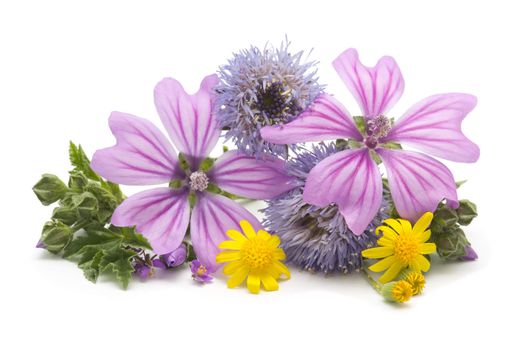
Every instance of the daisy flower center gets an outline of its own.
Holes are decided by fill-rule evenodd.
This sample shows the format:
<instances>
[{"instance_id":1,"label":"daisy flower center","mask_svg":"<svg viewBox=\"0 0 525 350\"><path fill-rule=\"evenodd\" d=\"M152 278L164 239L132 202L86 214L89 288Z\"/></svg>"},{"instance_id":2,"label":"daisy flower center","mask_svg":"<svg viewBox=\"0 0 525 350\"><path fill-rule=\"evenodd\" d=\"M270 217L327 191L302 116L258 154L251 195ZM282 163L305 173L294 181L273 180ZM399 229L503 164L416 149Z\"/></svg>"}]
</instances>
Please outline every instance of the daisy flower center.
<instances>
[{"instance_id":1,"label":"daisy flower center","mask_svg":"<svg viewBox=\"0 0 525 350\"><path fill-rule=\"evenodd\" d=\"M411 235L400 235L394 244L394 254L397 259L402 262L406 264L410 263L414 259L419 255L418 245L418 241L416 240L415 236Z\"/></svg>"},{"instance_id":2,"label":"daisy flower center","mask_svg":"<svg viewBox=\"0 0 525 350\"><path fill-rule=\"evenodd\" d=\"M208 176L202 171L196 171L191 174L189 178L189 183L191 190L201 192L207 189L209 182Z\"/></svg>"},{"instance_id":3,"label":"daisy flower center","mask_svg":"<svg viewBox=\"0 0 525 350\"><path fill-rule=\"evenodd\" d=\"M283 82L277 81L263 87L259 86L256 90L256 98L255 107L267 117L272 125L281 122L286 122L289 115L294 115L299 111L293 98L290 98L290 94L285 89Z\"/></svg>"},{"instance_id":4,"label":"daisy flower center","mask_svg":"<svg viewBox=\"0 0 525 350\"><path fill-rule=\"evenodd\" d=\"M273 249L269 245L267 241L257 237L246 242L240 251L241 255L241 261L252 269L264 269L272 264L273 256Z\"/></svg>"}]
</instances>

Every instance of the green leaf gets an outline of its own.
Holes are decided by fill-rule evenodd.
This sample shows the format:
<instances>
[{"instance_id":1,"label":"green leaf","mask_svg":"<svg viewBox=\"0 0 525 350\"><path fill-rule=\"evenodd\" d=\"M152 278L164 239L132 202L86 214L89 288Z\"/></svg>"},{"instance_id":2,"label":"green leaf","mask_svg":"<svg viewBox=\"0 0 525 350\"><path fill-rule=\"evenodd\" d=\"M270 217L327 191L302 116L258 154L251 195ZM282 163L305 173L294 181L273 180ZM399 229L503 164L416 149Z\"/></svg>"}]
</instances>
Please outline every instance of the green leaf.
<instances>
[{"instance_id":1,"label":"green leaf","mask_svg":"<svg viewBox=\"0 0 525 350\"><path fill-rule=\"evenodd\" d=\"M462 180L460 181L456 181L456 188L460 188L461 186L467 182L467 180Z\"/></svg>"},{"instance_id":2,"label":"green leaf","mask_svg":"<svg viewBox=\"0 0 525 350\"><path fill-rule=\"evenodd\" d=\"M70 141L69 156L72 166L77 170L82 171L88 178L96 181L100 181L100 177L91 169L90 165L90 161L89 159L80 145L76 146L73 142Z\"/></svg>"},{"instance_id":3,"label":"green leaf","mask_svg":"<svg viewBox=\"0 0 525 350\"><path fill-rule=\"evenodd\" d=\"M125 227L121 227L123 228L118 228L123 236L123 244L127 246L132 246L130 247L148 250L153 250L147 239L143 235L139 233L133 228Z\"/></svg>"},{"instance_id":4,"label":"green leaf","mask_svg":"<svg viewBox=\"0 0 525 350\"><path fill-rule=\"evenodd\" d=\"M134 268L132 262L132 258L137 254L134 252L129 250L123 249L120 247L115 247L115 248L108 250L101 260L100 265L100 271L104 271L110 269L116 274L116 278L122 285L124 289L126 289L131 279L132 273L134 272Z\"/></svg>"},{"instance_id":5,"label":"green leaf","mask_svg":"<svg viewBox=\"0 0 525 350\"><path fill-rule=\"evenodd\" d=\"M42 204L47 206L63 198L69 190L65 184L56 176L51 174L44 174L40 180L34 185L32 189L35 194Z\"/></svg>"},{"instance_id":6,"label":"green leaf","mask_svg":"<svg viewBox=\"0 0 525 350\"><path fill-rule=\"evenodd\" d=\"M52 253L56 254L63 250L69 243L73 235L72 229L68 225L56 220L46 222L43 228L42 233L41 240L44 244L46 249Z\"/></svg>"},{"instance_id":7,"label":"green leaf","mask_svg":"<svg viewBox=\"0 0 525 350\"><path fill-rule=\"evenodd\" d=\"M103 250L99 250L95 248L86 248L80 260L79 259L78 267L82 269L86 278L90 281L94 283L96 282L100 273L100 265L102 258L105 254Z\"/></svg>"},{"instance_id":8,"label":"green leaf","mask_svg":"<svg viewBox=\"0 0 525 350\"><path fill-rule=\"evenodd\" d=\"M120 245L122 241L122 236L117 235L102 228L98 229L87 229L84 235L80 235L74 238L64 251L63 257L67 258L82 255L85 251L93 248L99 250L108 250Z\"/></svg>"},{"instance_id":9,"label":"green leaf","mask_svg":"<svg viewBox=\"0 0 525 350\"><path fill-rule=\"evenodd\" d=\"M460 203L459 209L458 207L457 212L459 220L458 219L459 224L463 225L465 226L470 224L474 218L478 216L477 210L477 206L472 202L468 200L460 200L459 205Z\"/></svg>"}]
</instances>

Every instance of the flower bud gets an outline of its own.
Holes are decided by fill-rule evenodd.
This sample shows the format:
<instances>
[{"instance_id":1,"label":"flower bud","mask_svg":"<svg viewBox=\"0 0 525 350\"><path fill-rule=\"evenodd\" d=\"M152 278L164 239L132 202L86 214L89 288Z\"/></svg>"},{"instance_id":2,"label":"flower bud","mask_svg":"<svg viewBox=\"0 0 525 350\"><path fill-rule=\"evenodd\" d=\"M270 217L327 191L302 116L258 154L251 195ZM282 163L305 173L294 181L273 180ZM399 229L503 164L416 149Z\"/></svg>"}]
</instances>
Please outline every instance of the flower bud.
<instances>
[{"instance_id":1,"label":"flower bud","mask_svg":"<svg viewBox=\"0 0 525 350\"><path fill-rule=\"evenodd\" d=\"M43 246L49 251L55 254L61 251L70 241L73 235L72 229L68 226L61 222L56 220L48 222L44 225L41 238L39 242L39 246Z\"/></svg>"},{"instance_id":2,"label":"flower bud","mask_svg":"<svg viewBox=\"0 0 525 350\"><path fill-rule=\"evenodd\" d=\"M387 283L382 287L381 293L385 298L387 300L392 302L403 303L409 301L413 294L413 290L411 285L407 281L402 280L398 281L395 281Z\"/></svg>"},{"instance_id":3,"label":"flower bud","mask_svg":"<svg viewBox=\"0 0 525 350\"><path fill-rule=\"evenodd\" d=\"M57 176L50 174L44 174L40 180L33 186L33 191L37 197L43 205L49 205L63 198L68 191L67 187Z\"/></svg>"}]
</instances>

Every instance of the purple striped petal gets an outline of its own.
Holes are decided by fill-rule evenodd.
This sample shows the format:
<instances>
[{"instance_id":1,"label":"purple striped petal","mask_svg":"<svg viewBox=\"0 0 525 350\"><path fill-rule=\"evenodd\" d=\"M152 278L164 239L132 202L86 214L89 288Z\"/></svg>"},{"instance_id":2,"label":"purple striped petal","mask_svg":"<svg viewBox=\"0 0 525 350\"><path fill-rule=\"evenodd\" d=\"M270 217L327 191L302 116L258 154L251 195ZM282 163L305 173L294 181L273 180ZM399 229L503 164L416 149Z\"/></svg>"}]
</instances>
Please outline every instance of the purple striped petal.
<instances>
[{"instance_id":1,"label":"purple striped petal","mask_svg":"<svg viewBox=\"0 0 525 350\"><path fill-rule=\"evenodd\" d=\"M161 133L159 129L148 120L120 112L113 112L109 119L109 126L117 141L115 146L99 150L94 154L91 164L92 169L103 177L115 183L127 185L150 185L167 183L172 179L182 177L181 171L177 164L177 154L165 136Z\"/></svg>"},{"instance_id":2,"label":"purple striped petal","mask_svg":"<svg viewBox=\"0 0 525 350\"><path fill-rule=\"evenodd\" d=\"M137 231L143 234L148 240L156 254L167 254L178 248L182 242L188 226L190 214L190 207L187 197L187 191L183 189L159 188L140 192L126 199L115 211L112 217L111 223L116 226L123 227L129 227L136 226Z\"/></svg>"},{"instance_id":3,"label":"purple striped petal","mask_svg":"<svg viewBox=\"0 0 525 350\"><path fill-rule=\"evenodd\" d=\"M348 226L353 233L357 235L362 234L379 210L382 198L382 182L378 167L370 156L368 149L352 150L354 149L339 152L323 160L312 169L306 181L303 197L306 202L317 206L324 207L332 203L336 203L345 219Z\"/></svg>"},{"instance_id":4,"label":"purple striped petal","mask_svg":"<svg viewBox=\"0 0 525 350\"><path fill-rule=\"evenodd\" d=\"M430 96L411 107L394 125L386 140L400 142L412 146L437 157L459 162L476 162L480 153L479 147L468 139L461 131L461 123L468 113L475 107L477 100L475 96L461 93L450 93Z\"/></svg>"},{"instance_id":5,"label":"purple striped petal","mask_svg":"<svg viewBox=\"0 0 525 350\"><path fill-rule=\"evenodd\" d=\"M230 238L226 237L226 231L232 229L243 231L238 223L242 220L246 220L250 222L256 231L263 228L262 226L254 215L253 215L241 205L230 199L220 195L216 195L208 192L200 195L193 210L191 220L191 240L198 259L214 272L218 268L215 258L219 251L218 244Z\"/></svg>"},{"instance_id":6,"label":"purple striped petal","mask_svg":"<svg viewBox=\"0 0 525 350\"><path fill-rule=\"evenodd\" d=\"M340 56L333 61L333 65L343 81L354 96L361 107L364 117L374 117L378 115L386 113L400 98L404 89L404 80L397 64L393 58L388 56L382 57L374 67L366 67L360 62L358 54L356 50L351 48L342 53Z\"/></svg>"},{"instance_id":7,"label":"purple striped petal","mask_svg":"<svg viewBox=\"0 0 525 350\"><path fill-rule=\"evenodd\" d=\"M362 137L354 123L350 114L333 96L326 94L321 94L297 118L287 124L275 126L268 126L261 129L261 135L263 139L269 142L277 144L293 144L297 143L321 141L340 138L349 138L362 141Z\"/></svg>"},{"instance_id":8,"label":"purple striped petal","mask_svg":"<svg viewBox=\"0 0 525 350\"><path fill-rule=\"evenodd\" d=\"M284 161L272 156L265 156L264 160L249 156L242 152L238 151L229 151L222 155L215 163L209 174L211 182L217 184L221 189L239 196L255 199L271 199L295 187L293 182L294 178L286 175Z\"/></svg>"},{"instance_id":9,"label":"purple striped petal","mask_svg":"<svg viewBox=\"0 0 525 350\"><path fill-rule=\"evenodd\" d=\"M378 149L377 151L382 159L387 171L388 179L395 206L401 217L410 220L415 223L420 216L427 212L434 212L438 205L443 199L447 199L447 204L453 208L457 208L458 202L455 182L452 174L448 168L438 161L430 157L420 153L402 150L394 150Z\"/></svg>"},{"instance_id":10,"label":"purple striped petal","mask_svg":"<svg viewBox=\"0 0 525 350\"><path fill-rule=\"evenodd\" d=\"M193 170L196 170L200 161L208 155L215 145L219 137L220 131L217 126L213 111L214 94L213 89L218 82L217 75L211 75L204 78L201 84L200 89L196 94L192 95L187 94L183 87L177 80L170 78L166 78L157 84L154 94L155 102L156 107L162 121L171 139L179 151L188 156Z\"/></svg>"}]
</instances>

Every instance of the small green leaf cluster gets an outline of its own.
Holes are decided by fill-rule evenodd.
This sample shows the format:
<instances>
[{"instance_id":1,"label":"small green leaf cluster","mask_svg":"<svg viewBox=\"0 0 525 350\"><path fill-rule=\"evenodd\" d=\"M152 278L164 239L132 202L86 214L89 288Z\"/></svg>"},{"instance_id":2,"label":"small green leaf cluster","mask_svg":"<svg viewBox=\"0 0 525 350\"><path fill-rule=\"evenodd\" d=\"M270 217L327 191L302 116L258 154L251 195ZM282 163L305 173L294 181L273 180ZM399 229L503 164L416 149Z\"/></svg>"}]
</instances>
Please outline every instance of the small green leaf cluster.
<instances>
[{"instance_id":1,"label":"small green leaf cluster","mask_svg":"<svg viewBox=\"0 0 525 350\"><path fill-rule=\"evenodd\" d=\"M123 287L127 287L134 269L133 264L133 259L146 250L151 250L151 246L146 239L132 228L121 228L110 225L109 221L115 209L125 198L118 185L104 180L91 169L89 160L81 146L70 143L69 156L73 168L70 172L67 185L55 175L45 173L32 189L42 204L47 206L58 202L58 206L54 208L51 219L44 224L39 245L54 254L59 254L64 258L76 261L88 280L95 282L101 273L105 271L113 272Z\"/></svg>"}]
</instances>

